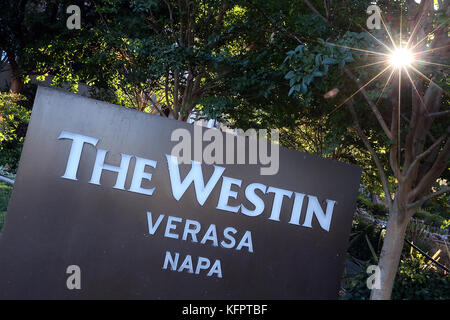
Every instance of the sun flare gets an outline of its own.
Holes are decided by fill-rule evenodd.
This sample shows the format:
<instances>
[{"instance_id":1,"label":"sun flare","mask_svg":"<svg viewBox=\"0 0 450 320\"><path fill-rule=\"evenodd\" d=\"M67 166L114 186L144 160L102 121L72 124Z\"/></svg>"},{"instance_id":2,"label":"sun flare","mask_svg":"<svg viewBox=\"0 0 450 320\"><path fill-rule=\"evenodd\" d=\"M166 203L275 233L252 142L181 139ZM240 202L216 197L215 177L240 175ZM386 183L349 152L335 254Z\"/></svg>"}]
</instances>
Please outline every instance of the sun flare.
<instances>
[{"instance_id":1,"label":"sun flare","mask_svg":"<svg viewBox=\"0 0 450 320\"><path fill-rule=\"evenodd\" d=\"M411 50L410 50L406 48L398 48L393 51L389 58L389 61L392 66L397 68L410 66L414 61L414 56Z\"/></svg>"},{"instance_id":2,"label":"sun flare","mask_svg":"<svg viewBox=\"0 0 450 320\"><path fill-rule=\"evenodd\" d=\"M402 37L402 18L400 15L400 25L397 34L392 34L381 16L383 26L390 43L386 43L376 37L365 29L361 27L365 32L368 35L388 50L376 51L370 50L326 42L327 45L335 46L360 52L360 54L375 58L376 60L356 68L365 68L379 66L381 70L374 76L364 84L360 84L358 89L326 115L329 116L334 113L352 98L378 79L387 78L385 82L382 90L373 107L376 108L386 90L390 84L401 88L402 73L410 82L415 93L422 99L414 83L414 78L419 77L424 79L431 84L431 83L446 94L450 94L419 70L423 66L431 65L438 66L442 68L450 68L450 65L430 61L426 56L432 52L448 48L449 45L440 47L419 49L419 45L429 38L435 31L440 29L445 24L441 24L437 26L418 41L414 41L415 32L420 24L423 14L406 41ZM398 75L398 84L393 84L394 75ZM400 106L400 93L398 103ZM400 125L397 126L399 131ZM398 39L395 38L398 34Z\"/></svg>"}]
</instances>

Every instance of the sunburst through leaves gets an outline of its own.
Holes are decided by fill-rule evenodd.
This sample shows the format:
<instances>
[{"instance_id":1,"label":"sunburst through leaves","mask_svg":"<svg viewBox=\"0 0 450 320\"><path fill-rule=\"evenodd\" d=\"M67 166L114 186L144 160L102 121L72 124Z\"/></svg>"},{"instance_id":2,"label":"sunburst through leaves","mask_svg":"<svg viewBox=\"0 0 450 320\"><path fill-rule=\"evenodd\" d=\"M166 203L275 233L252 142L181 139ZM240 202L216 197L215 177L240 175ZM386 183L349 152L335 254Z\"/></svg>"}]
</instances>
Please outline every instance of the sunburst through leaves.
<instances>
[{"instance_id":1,"label":"sunburst through leaves","mask_svg":"<svg viewBox=\"0 0 450 320\"><path fill-rule=\"evenodd\" d=\"M400 24L396 36L390 31L383 17L381 17L382 24L390 43L386 43L376 37L371 33L363 28L362 29L382 46L386 50L380 51L376 51L346 46L334 43L326 43L326 44L356 51L369 56L375 57L376 61L359 67L360 68L372 67L376 66L381 69L370 79L364 84L359 85L358 89L350 95L329 114L333 113L342 106L376 80L382 79L384 74L388 74L382 90L375 104L375 108L380 101L386 89L390 86L393 77L397 72L398 84L399 91L398 96L398 112L400 115L401 103L402 73L406 74L407 78L410 82L413 90L421 102L425 114L429 114L427 110L420 94L414 83L414 77L419 77L425 79L430 85L434 85L448 95L448 92L427 76L419 69L425 66L437 66L441 67L440 71L444 73L450 66L445 64L435 62L427 59L427 55L448 48L449 45L436 48L429 48L423 43L433 38L435 32L442 28L447 27L445 23L437 25L432 31L428 32L425 36L414 43L415 35L423 18L423 14L414 27L406 41L402 37L402 16L400 15ZM399 115L397 128L398 132L397 137L400 141L400 117ZM417 50L421 44L425 48L422 50ZM398 148L398 157L400 157L400 148Z\"/></svg>"}]
</instances>

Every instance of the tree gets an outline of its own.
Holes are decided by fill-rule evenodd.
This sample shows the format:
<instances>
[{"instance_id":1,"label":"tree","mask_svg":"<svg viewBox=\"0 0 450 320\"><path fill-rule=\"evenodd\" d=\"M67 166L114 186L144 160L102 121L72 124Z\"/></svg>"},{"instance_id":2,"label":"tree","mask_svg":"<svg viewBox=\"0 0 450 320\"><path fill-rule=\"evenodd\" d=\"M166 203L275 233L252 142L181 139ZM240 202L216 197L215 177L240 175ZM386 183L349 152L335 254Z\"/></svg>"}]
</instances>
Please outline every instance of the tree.
<instances>
[{"instance_id":1,"label":"tree","mask_svg":"<svg viewBox=\"0 0 450 320\"><path fill-rule=\"evenodd\" d=\"M264 69L267 82L249 80L240 88L236 86L226 91L244 98L246 103L222 105L219 114L225 117L231 125L243 128L253 127L280 128L280 143L291 148L342 161L359 164L365 168L362 179L367 188L372 192L382 191L376 168L370 160L370 154L354 132L348 129L353 125L350 114L339 112L335 105L341 101L339 97L348 93L348 79L342 77L342 71L338 66L347 64L360 57L357 62L362 65L367 62L368 58L346 48L324 45L326 37L333 37L349 46L355 46L363 39L366 43L371 39L368 35L354 32L344 33L348 26L347 16L357 16L367 8L363 2L349 2L349 6L336 6L328 11L329 17L333 18L337 27L330 24L324 24L322 18L311 12L310 8L303 2L256 1L247 1L248 20L258 27L258 38L271 38L269 42L256 43L252 49L254 57L264 56L263 64L271 67ZM379 131L372 131L371 136L372 141L380 141L374 146L377 151L383 152L385 148L382 135ZM229 74L234 80L227 83L242 83L235 81L251 73L245 68ZM381 157L383 169L389 170L389 158ZM367 127L375 127L376 119L368 119ZM254 91L255 81L261 87L260 92ZM208 112L211 108L210 104L202 110ZM393 183L394 177L388 176L389 183ZM351 12L336 10L343 7ZM365 16L362 16L360 23L365 22ZM212 118L217 116L213 113L208 113ZM262 94L266 91L270 91L269 95Z\"/></svg>"},{"instance_id":2,"label":"tree","mask_svg":"<svg viewBox=\"0 0 450 320\"><path fill-rule=\"evenodd\" d=\"M48 45L55 42L54 38L67 40L68 44L71 36L66 27L65 22L66 15L65 10L70 4L79 4L83 1L61 1L49 0L45 1L35 0L22 0L18 1L6 0L1 0L2 11L0 13L0 36L1 68L9 64L11 72L10 90L14 93L21 93L25 83L33 76L42 76L51 72L56 72L56 69L46 69L42 67L45 61L39 61L38 57L43 56L34 54L39 50L45 50Z\"/></svg>"},{"instance_id":3,"label":"tree","mask_svg":"<svg viewBox=\"0 0 450 320\"><path fill-rule=\"evenodd\" d=\"M68 43L69 34L64 34L67 30L64 17L66 7L73 3L78 4L83 1L60 1L50 0L46 1L28 0L13 1L9 0L1 0L0 5L1 9L0 14L0 72L4 71L8 65L10 72L9 87L4 88L2 83L2 92L0 92L0 164L7 164L14 172L17 167L29 117L29 113L32 107L35 89L26 85L32 77L42 77L50 73L56 74L64 65L51 68L39 59L40 55L34 54L40 50L44 51L51 44L57 43L54 39L65 39L65 43Z\"/></svg>"},{"instance_id":4,"label":"tree","mask_svg":"<svg viewBox=\"0 0 450 320\"><path fill-rule=\"evenodd\" d=\"M330 66L340 66L340 71L356 88L359 95L345 97L340 105L346 105L352 117L354 127L375 162L384 191L384 198L389 210L389 219L379 263L381 271L381 289L373 289L371 295L371 299L389 299L400 258L406 228L410 219L426 201L449 191L444 178L448 176L448 162L450 154L448 97L444 95L448 87L448 49L449 45L448 30L448 21L449 9L448 2L440 1L423 0L419 4L414 1L403 1L392 4L387 1L379 1L378 5L391 14L385 23L393 38L398 39L403 34L409 37L399 40L417 53L416 62L424 66L422 71L406 67L393 70L386 81L387 85L381 90L369 90L365 83L372 83L373 74L368 78L364 71L357 74L346 64L359 57L350 52L353 47L357 51L367 50L371 52L385 50L381 42L390 44L390 35L376 34L380 39L366 33L347 33L323 43L323 47L315 52L315 56L326 54ZM385 144L385 154L379 153L373 145L373 132L378 129L366 125L368 120L366 109L368 105L385 138L375 142ZM294 71L302 85L296 88L302 94L308 92L304 67L302 72ZM337 26L319 12L318 5L306 0L305 4L330 25ZM382 159L389 155L390 170L386 170ZM310 51L317 45L306 43L299 44ZM396 178L396 182L393 189L388 180L389 174ZM331 47L343 48L332 53ZM372 67L381 62L372 60ZM295 87L300 82L294 81L291 86ZM383 73L379 72L376 78L382 78ZM367 43L372 39L372 44Z\"/></svg>"},{"instance_id":5,"label":"tree","mask_svg":"<svg viewBox=\"0 0 450 320\"><path fill-rule=\"evenodd\" d=\"M41 74L54 76L53 83L57 85L70 82L76 90L76 83L83 82L91 86L95 97L139 110L171 117L185 122L195 109L199 110L206 104L212 109L224 104L242 102L242 98L231 94L229 84L236 80L236 71L248 69L258 70L262 63L253 58L247 47L252 43L250 38L259 39L247 18L247 13L238 1L231 3L221 0L189 1L168 1L139 0L134 1L113 0L99 4L87 1L80 4L82 15L82 28L78 31L67 31L61 32L48 41L27 49L32 57L39 62L35 67ZM61 7L58 12L61 20L64 16ZM84 15L88 15L87 24ZM265 77L262 73L259 78Z\"/></svg>"}]
</instances>

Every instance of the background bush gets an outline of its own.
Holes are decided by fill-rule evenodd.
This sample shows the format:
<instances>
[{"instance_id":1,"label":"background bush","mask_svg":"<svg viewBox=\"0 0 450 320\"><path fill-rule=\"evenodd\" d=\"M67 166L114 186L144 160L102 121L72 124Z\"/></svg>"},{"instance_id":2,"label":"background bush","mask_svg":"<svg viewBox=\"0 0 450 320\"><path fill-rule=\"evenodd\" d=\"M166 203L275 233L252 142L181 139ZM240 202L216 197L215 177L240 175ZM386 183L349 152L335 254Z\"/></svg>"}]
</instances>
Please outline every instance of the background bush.
<instances>
[{"instance_id":1,"label":"background bush","mask_svg":"<svg viewBox=\"0 0 450 320\"><path fill-rule=\"evenodd\" d=\"M362 195L359 195L357 201L358 207L362 208L369 212L371 214L375 216L382 217L386 217L389 211L387 207L383 204L379 203L375 203L373 202L369 199Z\"/></svg>"},{"instance_id":2,"label":"background bush","mask_svg":"<svg viewBox=\"0 0 450 320\"><path fill-rule=\"evenodd\" d=\"M407 300L430 299L445 300L450 299L450 277L435 266L417 251L405 243L403 248L401 261L397 273L391 299ZM346 274L342 283L341 299L364 300L369 299L370 291L367 287L366 281L369 276L366 272L367 267L372 264L378 264L377 258L381 250L383 238L383 229L356 217L353 222L348 251L350 261L355 262L360 268L360 273ZM436 213L420 210L414 217L408 226L406 238L423 250L432 255L436 250L429 232L432 227L443 224L444 218ZM358 199L358 206L364 208L369 214L373 215L373 209L382 212L383 208L372 204L369 198L361 196ZM443 251L440 255L446 255Z\"/></svg>"},{"instance_id":3,"label":"background bush","mask_svg":"<svg viewBox=\"0 0 450 320\"><path fill-rule=\"evenodd\" d=\"M439 270L431 267L425 261L422 255L413 252L412 256L406 256L402 259L396 276L391 299L400 300L450 300L450 277ZM366 272L364 267L359 274L343 282L343 293L340 299L347 300L367 300L370 296L370 291L367 287L366 282L369 275Z\"/></svg>"},{"instance_id":4,"label":"background bush","mask_svg":"<svg viewBox=\"0 0 450 320\"><path fill-rule=\"evenodd\" d=\"M21 94L16 94L8 92L0 92L0 165L8 165L13 173L16 171L20 157L27 126L30 118L31 102L33 99ZM25 90L28 96L33 94L30 88L29 90Z\"/></svg>"},{"instance_id":5,"label":"background bush","mask_svg":"<svg viewBox=\"0 0 450 320\"><path fill-rule=\"evenodd\" d=\"M9 199L12 191L12 186L2 182L0 182L0 233L3 227L4 221L6 215L6 211L8 206Z\"/></svg>"},{"instance_id":6,"label":"background bush","mask_svg":"<svg viewBox=\"0 0 450 320\"><path fill-rule=\"evenodd\" d=\"M381 247L381 229L377 227L372 224L368 223L356 218L353 222L349 245L348 254L352 257L356 259L373 263L377 263L376 262L373 254L378 255ZM373 248L374 252L371 252ZM370 245L367 243L370 242Z\"/></svg>"},{"instance_id":7,"label":"background bush","mask_svg":"<svg viewBox=\"0 0 450 320\"><path fill-rule=\"evenodd\" d=\"M433 213L423 210L419 210L413 217L420 220L424 221L425 223L426 224L436 228L439 228L444 222L445 218L445 214Z\"/></svg>"}]
</instances>

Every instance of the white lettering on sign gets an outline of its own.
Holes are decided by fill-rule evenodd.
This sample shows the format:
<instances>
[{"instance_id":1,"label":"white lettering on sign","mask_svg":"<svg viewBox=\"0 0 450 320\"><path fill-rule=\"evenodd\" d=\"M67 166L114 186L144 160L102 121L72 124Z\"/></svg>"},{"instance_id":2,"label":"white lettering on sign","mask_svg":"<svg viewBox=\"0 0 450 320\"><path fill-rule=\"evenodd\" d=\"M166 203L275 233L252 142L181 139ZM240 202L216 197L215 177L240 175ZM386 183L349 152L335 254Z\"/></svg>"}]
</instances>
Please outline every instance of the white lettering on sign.
<instances>
[{"instance_id":1,"label":"white lettering on sign","mask_svg":"<svg viewBox=\"0 0 450 320\"><path fill-rule=\"evenodd\" d=\"M97 149L97 154L91 178L89 183L97 185L101 185L100 181L103 170L106 170L118 173L115 185L112 187L121 190L125 190L125 183L130 161L133 155L121 154L121 162L119 167L105 164L105 158L108 151L101 149ZM90 144L95 147L98 143L98 139L66 131L62 131L58 139L68 139L72 140L72 143L67 163L65 172L62 178L73 180L78 180L76 176L81 158L83 147L85 143ZM135 156L136 162L130 189L127 191L148 195L152 195L155 188L145 189L141 187L142 181L144 179L151 181L152 174L144 172L145 166L156 167L157 162L155 161Z\"/></svg>"},{"instance_id":2,"label":"white lettering on sign","mask_svg":"<svg viewBox=\"0 0 450 320\"><path fill-rule=\"evenodd\" d=\"M191 255L187 255L179 266L180 258L180 254L176 252L173 256L171 252L166 251L165 257L162 269L168 269L174 271L180 272L184 271L193 274L200 274L204 269L207 276L209 277L214 275L219 278L222 278L222 274L221 263L219 259L215 260L211 267L211 262L208 258L204 257L198 257L196 263L196 267L194 267Z\"/></svg>"},{"instance_id":3,"label":"white lettering on sign","mask_svg":"<svg viewBox=\"0 0 450 320\"><path fill-rule=\"evenodd\" d=\"M224 167L214 166L214 172L206 185L206 187L204 182L200 162L192 161L192 166L189 173L181 183L181 181L177 158L170 155L166 155L168 164L173 196L176 200L180 200L183 195L191 183L193 182L195 188L197 200L200 205L203 205L220 178L225 169Z\"/></svg>"},{"instance_id":4,"label":"white lettering on sign","mask_svg":"<svg viewBox=\"0 0 450 320\"><path fill-rule=\"evenodd\" d=\"M69 139L73 140L69 155L65 172L62 178L73 180L77 180L76 176L81 156L84 143L89 143L95 147L98 142L98 139L85 136L65 131L62 131L58 139Z\"/></svg>"},{"instance_id":5,"label":"white lettering on sign","mask_svg":"<svg viewBox=\"0 0 450 320\"><path fill-rule=\"evenodd\" d=\"M224 228L224 230L218 234L216 224L211 224L201 237L200 235L202 228L201 223L195 220L186 219L182 227L183 219L179 217L169 216L165 220L166 228L165 226L164 237L174 239L180 239L187 242L188 238L194 243L209 244L214 247L220 246L227 249L231 249L235 247L237 238L235 236L238 232L235 228L231 227ZM165 214L160 214L155 220L151 212L147 212L148 229L150 235L155 235L164 220ZM239 251L245 247L249 253L253 253L253 248L252 235L250 231L246 231L240 238L239 242L235 249Z\"/></svg>"},{"instance_id":6,"label":"white lettering on sign","mask_svg":"<svg viewBox=\"0 0 450 320\"><path fill-rule=\"evenodd\" d=\"M231 185L235 185L241 188L242 180L235 179L227 177L224 176L219 200L218 202L217 209L228 211L235 213L238 212L241 206L240 205L236 206L229 206L228 204L228 200L230 197L236 199L238 194L236 191L231 191Z\"/></svg>"},{"instance_id":7,"label":"white lettering on sign","mask_svg":"<svg viewBox=\"0 0 450 320\"><path fill-rule=\"evenodd\" d=\"M133 177L129 191L143 194L148 195L152 195L155 189L156 188L146 189L141 187L142 181L144 179L151 181L152 174L144 172L145 166L149 166L155 169L157 162L155 161L138 157L136 155L136 160L135 169L133 175Z\"/></svg>"},{"instance_id":8,"label":"white lettering on sign","mask_svg":"<svg viewBox=\"0 0 450 320\"><path fill-rule=\"evenodd\" d=\"M273 194L273 200L269 220L277 222L287 219L290 224L311 228L314 216L322 229L329 232L331 225L334 209L337 203L335 200L325 199L326 207L324 211L318 197L311 195L307 195L307 203L304 209L304 202L305 194L257 183L249 183L245 188L245 196L252 206L248 208L238 200L239 190L244 187L242 180L224 176L225 167L214 165L214 170L211 176L205 180L201 164L195 161L191 161L191 168L187 175L182 179L180 174L179 165L180 161L172 155L165 155L167 161L172 194L176 201L180 201L188 188L193 184L197 201L202 207L206 202L221 179L219 199L216 208L219 210L234 213L239 213L251 217L259 216L264 212L266 204L262 197ZM95 148L97 152L95 162L89 183L101 186L101 176L104 170L111 171L118 174L113 188L151 196L157 187L147 188L142 187L143 180L152 181L152 174L145 171L147 167L157 169L157 161L121 153L121 161L119 167L104 163L108 150L97 148L98 139L66 131L62 131L58 139L67 139L72 140L71 146L64 174L62 178L76 181L78 169L82 155L84 145L90 145ZM165 233L167 237L178 239L179 235L174 233L180 218L175 217L167 221ZM185 230L182 236L184 238L189 236L195 240L199 226L192 219L189 223L185 222ZM126 189L126 177L129 170L130 162L134 156L136 160L130 187ZM290 217L282 217L282 208L287 206L293 201ZM215 241L214 230L212 226L205 241ZM232 243L232 230L228 229L225 237ZM152 227L156 232L162 220L157 220ZM300 222L302 209L306 211L304 222Z\"/></svg>"},{"instance_id":9,"label":"white lettering on sign","mask_svg":"<svg viewBox=\"0 0 450 320\"><path fill-rule=\"evenodd\" d=\"M335 201L331 200L327 200L327 206L325 214L323 210L319 203L317 197L308 195L308 206L305 221L303 226L307 227L312 228L311 224L313 215L315 215L318 220L320 225L324 230L329 231L331 219L332 214L335 203Z\"/></svg>"},{"instance_id":10,"label":"white lettering on sign","mask_svg":"<svg viewBox=\"0 0 450 320\"><path fill-rule=\"evenodd\" d=\"M121 190L125 190L125 182L129 164L132 156L125 154L121 154L121 162L119 167L110 165L105 163L105 158L108 151L102 149L98 149L93 171L91 179L89 183L97 185L100 185L100 181L101 175L103 170L106 170L118 173L115 185L112 187Z\"/></svg>"}]
</instances>

